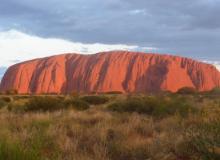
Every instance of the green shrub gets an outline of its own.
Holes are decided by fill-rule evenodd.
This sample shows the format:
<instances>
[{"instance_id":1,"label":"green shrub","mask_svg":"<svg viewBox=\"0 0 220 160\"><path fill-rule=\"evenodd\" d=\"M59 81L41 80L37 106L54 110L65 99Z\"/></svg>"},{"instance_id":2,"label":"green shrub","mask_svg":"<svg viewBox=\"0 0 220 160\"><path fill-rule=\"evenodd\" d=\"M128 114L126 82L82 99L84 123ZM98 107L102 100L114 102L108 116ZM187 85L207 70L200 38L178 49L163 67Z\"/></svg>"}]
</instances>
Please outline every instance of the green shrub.
<instances>
[{"instance_id":1,"label":"green shrub","mask_svg":"<svg viewBox=\"0 0 220 160\"><path fill-rule=\"evenodd\" d=\"M180 88L177 92L179 94L193 94L197 93L197 90L195 88L191 87L182 87L184 88Z\"/></svg>"},{"instance_id":2,"label":"green shrub","mask_svg":"<svg viewBox=\"0 0 220 160\"><path fill-rule=\"evenodd\" d=\"M26 104L26 109L24 110L29 111L52 111L61 109L65 108L65 106L62 100L56 97L47 96L44 96L40 97L34 97L29 100Z\"/></svg>"},{"instance_id":3,"label":"green shrub","mask_svg":"<svg viewBox=\"0 0 220 160\"><path fill-rule=\"evenodd\" d=\"M109 100L109 98L105 96L85 96L80 99L90 104L94 105L98 105L107 103Z\"/></svg>"},{"instance_id":4,"label":"green shrub","mask_svg":"<svg viewBox=\"0 0 220 160\"><path fill-rule=\"evenodd\" d=\"M108 109L112 111L121 112L136 112L138 113L152 115L156 117L162 117L175 114L176 113L180 114L182 116L187 116L189 112L194 112L197 110L191 106L184 98L169 98L171 99L164 97L149 97L139 98L131 97L125 100L115 102L107 106Z\"/></svg>"},{"instance_id":5,"label":"green shrub","mask_svg":"<svg viewBox=\"0 0 220 160\"><path fill-rule=\"evenodd\" d=\"M128 112L125 106L125 105L124 101L116 101L116 102L110 104L106 107L111 111L118 112Z\"/></svg>"},{"instance_id":6,"label":"green shrub","mask_svg":"<svg viewBox=\"0 0 220 160\"><path fill-rule=\"evenodd\" d=\"M73 98L68 100L64 100L64 97L43 96L39 96L37 97L33 97L26 101L27 102L23 101L20 100L9 103L8 108L8 110L15 112L32 111L53 111L70 108L73 108L77 110L85 110L89 108L90 107L88 103L78 98Z\"/></svg>"},{"instance_id":7,"label":"green shrub","mask_svg":"<svg viewBox=\"0 0 220 160\"><path fill-rule=\"evenodd\" d=\"M89 104L86 102L77 98L73 98L68 100L64 103L69 107L67 108L72 108L78 110L82 110L80 111L85 110L86 110L90 108Z\"/></svg>"},{"instance_id":8,"label":"green shrub","mask_svg":"<svg viewBox=\"0 0 220 160\"><path fill-rule=\"evenodd\" d=\"M155 116L159 116L164 117L162 116L172 115L177 113L181 115L183 117L187 116L190 113L194 113L198 110L196 108L191 106L191 105L187 100L186 98L182 97L171 97L173 98L165 99L161 99L159 105L155 107L153 113Z\"/></svg>"},{"instance_id":9,"label":"green shrub","mask_svg":"<svg viewBox=\"0 0 220 160\"><path fill-rule=\"evenodd\" d=\"M142 100L144 99L136 98L129 98L129 99L122 101L118 101L109 105L107 108L112 111L123 112L135 112L140 113L151 114L153 111L154 106L155 108L154 104L155 100L154 103L152 100L152 104L150 101L149 105L146 105L145 101Z\"/></svg>"},{"instance_id":10,"label":"green shrub","mask_svg":"<svg viewBox=\"0 0 220 160\"><path fill-rule=\"evenodd\" d=\"M220 95L220 88L218 87L214 88L210 91L206 93L210 94L219 95Z\"/></svg>"}]
</instances>

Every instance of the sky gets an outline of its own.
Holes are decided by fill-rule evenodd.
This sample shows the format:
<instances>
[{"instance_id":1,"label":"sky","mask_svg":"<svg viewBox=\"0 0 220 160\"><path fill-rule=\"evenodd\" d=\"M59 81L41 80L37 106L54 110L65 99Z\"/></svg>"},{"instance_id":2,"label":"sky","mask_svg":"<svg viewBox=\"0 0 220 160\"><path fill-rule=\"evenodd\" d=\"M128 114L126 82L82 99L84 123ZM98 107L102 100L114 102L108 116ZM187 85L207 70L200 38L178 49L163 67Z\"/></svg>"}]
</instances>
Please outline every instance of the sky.
<instances>
[{"instance_id":1,"label":"sky","mask_svg":"<svg viewBox=\"0 0 220 160\"><path fill-rule=\"evenodd\" d=\"M189 57L210 63L220 66L220 49L219 45L220 39L220 22L219 18L220 12L220 0L129 0L34 0L0 0L0 78L8 66L29 59L48 56L53 54L77 52L78 53L91 54L103 51L118 50L124 50L150 52L157 53L165 53Z\"/></svg>"}]
</instances>

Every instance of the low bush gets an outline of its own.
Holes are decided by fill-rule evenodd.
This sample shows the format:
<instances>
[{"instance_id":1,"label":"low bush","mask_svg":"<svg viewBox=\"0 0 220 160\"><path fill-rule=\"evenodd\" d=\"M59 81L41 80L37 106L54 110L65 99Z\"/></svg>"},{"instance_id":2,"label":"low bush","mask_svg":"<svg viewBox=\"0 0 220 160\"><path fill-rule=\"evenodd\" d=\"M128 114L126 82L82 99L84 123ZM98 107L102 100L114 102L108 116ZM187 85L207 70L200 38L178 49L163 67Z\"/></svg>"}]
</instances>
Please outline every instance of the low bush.
<instances>
[{"instance_id":1,"label":"low bush","mask_svg":"<svg viewBox=\"0 0 220 160\"><path fill-rule=\"evenodd\" d=\"M33 97L24 101L20 100L14 101L10 103L9 102L8 109L9 111L18 112L38 111L42 111L42 112L46 111L50 111L50 112L58 110L66 109L71 108L78 110L85 110L90 108L88 107L90 107L88 103L78 98L73 98L66 100L62 97L44 96L35 96L37 97ZM0 105L1 107L1 103Z\"/></svg>"},{"instance_id":2,"label":"low bush","mask_svg":"<svg viewBox=\"0 0 220 160\"><path fill-rule=\"evenodd\" d=\"M191 87L182 87L184 88L180 88L177 92L179 94L196 94L197 92L197 90L195 88Z\"/></svg>"},{"instance_id":3,"label":"low bush","mask_svg":"<svg viewBox=\"0 0 220 160\"><path fill-rule=\"evenodd\" d=\"M220 95L220 88L218 86L217 88L213 88L211 91L207 92L208 94L219 95Z\"/></svg>"},{"instance_id":4,"label":"low bush","mask_svg":"<svg viewBox=\"0 0 220 160\"><path fill-rule=\"evenodd\" d=\"M183 117L187 116L189 113L193 113L197 112L197 109L191 105L189 101L184 97L171 97L167 99L161 99L158 106L155 107L153 113L156 116L163 116L176 114L176 113L182 116Z\"/></svg>"},{"instance_id":5,"label":"low bush","mask_svg":"<svg viewBox=\"0 0 220 160\"><path fill-rule=\"evenodd\" d=\"M13 99L11 96L10 96L1 96L0 99L1 100L7 103L8 103L14 100Z\"/></svg>"},{"instance_id":6,"label":"low bush","mask_svg":"<svg viewBox=\"0 0 220 160\"><path fill-rule=\"evenodd\" d=\"M187 116L189 112L194 112L197 110L191 106L184 98L180 98L172 97L174 98L156 97L149 97L139 98L131 97L125 100L115 102L107 106L108 109L112 111L123 112L136 112L138 113L152 115L156 117L163 117L168 115L172 115L176 113L180 114L182 116Z\"/></svg>"},{"instance_id":7,"label":"low bush","mask_svg":"<svg viewBox=\"0 0 220 160\"><path fill-rule=\"evenodd\" d=\"M80 99L90 104L94 105L98 105L107 103L109 100L109 98L105 96L85 96Z\"/></svg>"},{"instance_id":8,"label":"low bush","mask_svg":"<svg viewBox=\"0 0 220 160\"><path fill-rule=\"evenodd\" d=\"M119 91L108 91L110 92L105 92L105 94L123 94L123 92Z\"/></svg>"},{"instance_id":9,"label":"low bush","mask_svg":"<svg viewBox=\"0 0 220 160\"><path fill-rule=\"evenodd\" d=\"M110 106L106 107L112 111L123 112L135 112L140 113L151 114L153 111L153 109L155 106L154 102L156 102L156 101L152 101L152 104L150 101L149 105L146 105L144 101L142 100L144 99L136 98L129 98L129 99L122 101L118 101L109 105Z\"/></svg>"},{"instance_id":10,"label":"low bush","mask_svg":"<svg viewBox=\"0 0 220 160\"><path fill-rule=\"evenodd\" d=\"M41 97L34 97L29 100L26 104L26 106L25 110L28 111L52 111L61 109L65 108L65 106L62 100L56 97L46 96L41 96L43 97L39 96Z\"/></svg>"},{"instance_id":11,"label":"low bush","mask_svg":"<svg viewBox=\"0 0 220 160\"><path fill-rule=\"evenodd\" d=\"M72 108L78 110L82 110L80 111L85 110L86 110L90 108L89 104L86 102L80 99L76 98L71 98L73 99L66 100L65 104L66 104L68 108Z\"/></svg>"}]
</instances>

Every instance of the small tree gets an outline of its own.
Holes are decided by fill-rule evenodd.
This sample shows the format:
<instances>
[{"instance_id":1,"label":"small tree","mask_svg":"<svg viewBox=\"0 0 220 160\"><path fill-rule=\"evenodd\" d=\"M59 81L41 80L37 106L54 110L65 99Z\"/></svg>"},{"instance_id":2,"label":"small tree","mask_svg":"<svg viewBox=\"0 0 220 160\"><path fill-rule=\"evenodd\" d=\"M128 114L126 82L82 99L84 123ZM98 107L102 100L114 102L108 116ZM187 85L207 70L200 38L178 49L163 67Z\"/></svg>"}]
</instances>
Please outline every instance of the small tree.
<instances>
[{"instance_id":1,"label":"small tree","mask_svg":"<svg viewBox=\"0 0 220 160\"><path fill-rule=\"evenodd\" d=\"M197 93L197 90L195 88L191 87L182 87L184 88L180 88L177 92L179 94L193 94Z\"/></svg>"}]
</instances>

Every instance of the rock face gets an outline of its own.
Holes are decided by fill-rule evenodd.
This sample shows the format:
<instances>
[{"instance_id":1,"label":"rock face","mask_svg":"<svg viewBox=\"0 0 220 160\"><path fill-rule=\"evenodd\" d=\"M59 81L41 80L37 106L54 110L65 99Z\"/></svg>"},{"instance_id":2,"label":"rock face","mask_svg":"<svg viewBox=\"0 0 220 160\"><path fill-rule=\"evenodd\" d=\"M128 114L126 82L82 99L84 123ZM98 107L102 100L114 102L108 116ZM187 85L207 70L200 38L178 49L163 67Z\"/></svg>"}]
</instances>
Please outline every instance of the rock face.
<instances>
[{"instance_id":1,"label":"rock face","mask_svg":"<svg viewBox=\"0 0 220 160\"><path fill-rule=\"evenodd\" d=\"M132 52L125 52L119 51L117 52L105 52L92 55L66 54L28 61L10 67L4 76L0 86L0 90L4 91L12 89L16 89L20 93L69 93L77 91L80 92L106 92L111 91L134 92L154 92L162 90L168 90L174 92L183 87L194 87L200 91L205 91L220 86L220 74L214 66L200 62L195 61L191 59L167 55L151 54Z\"/></svg>"}]
</instances>

